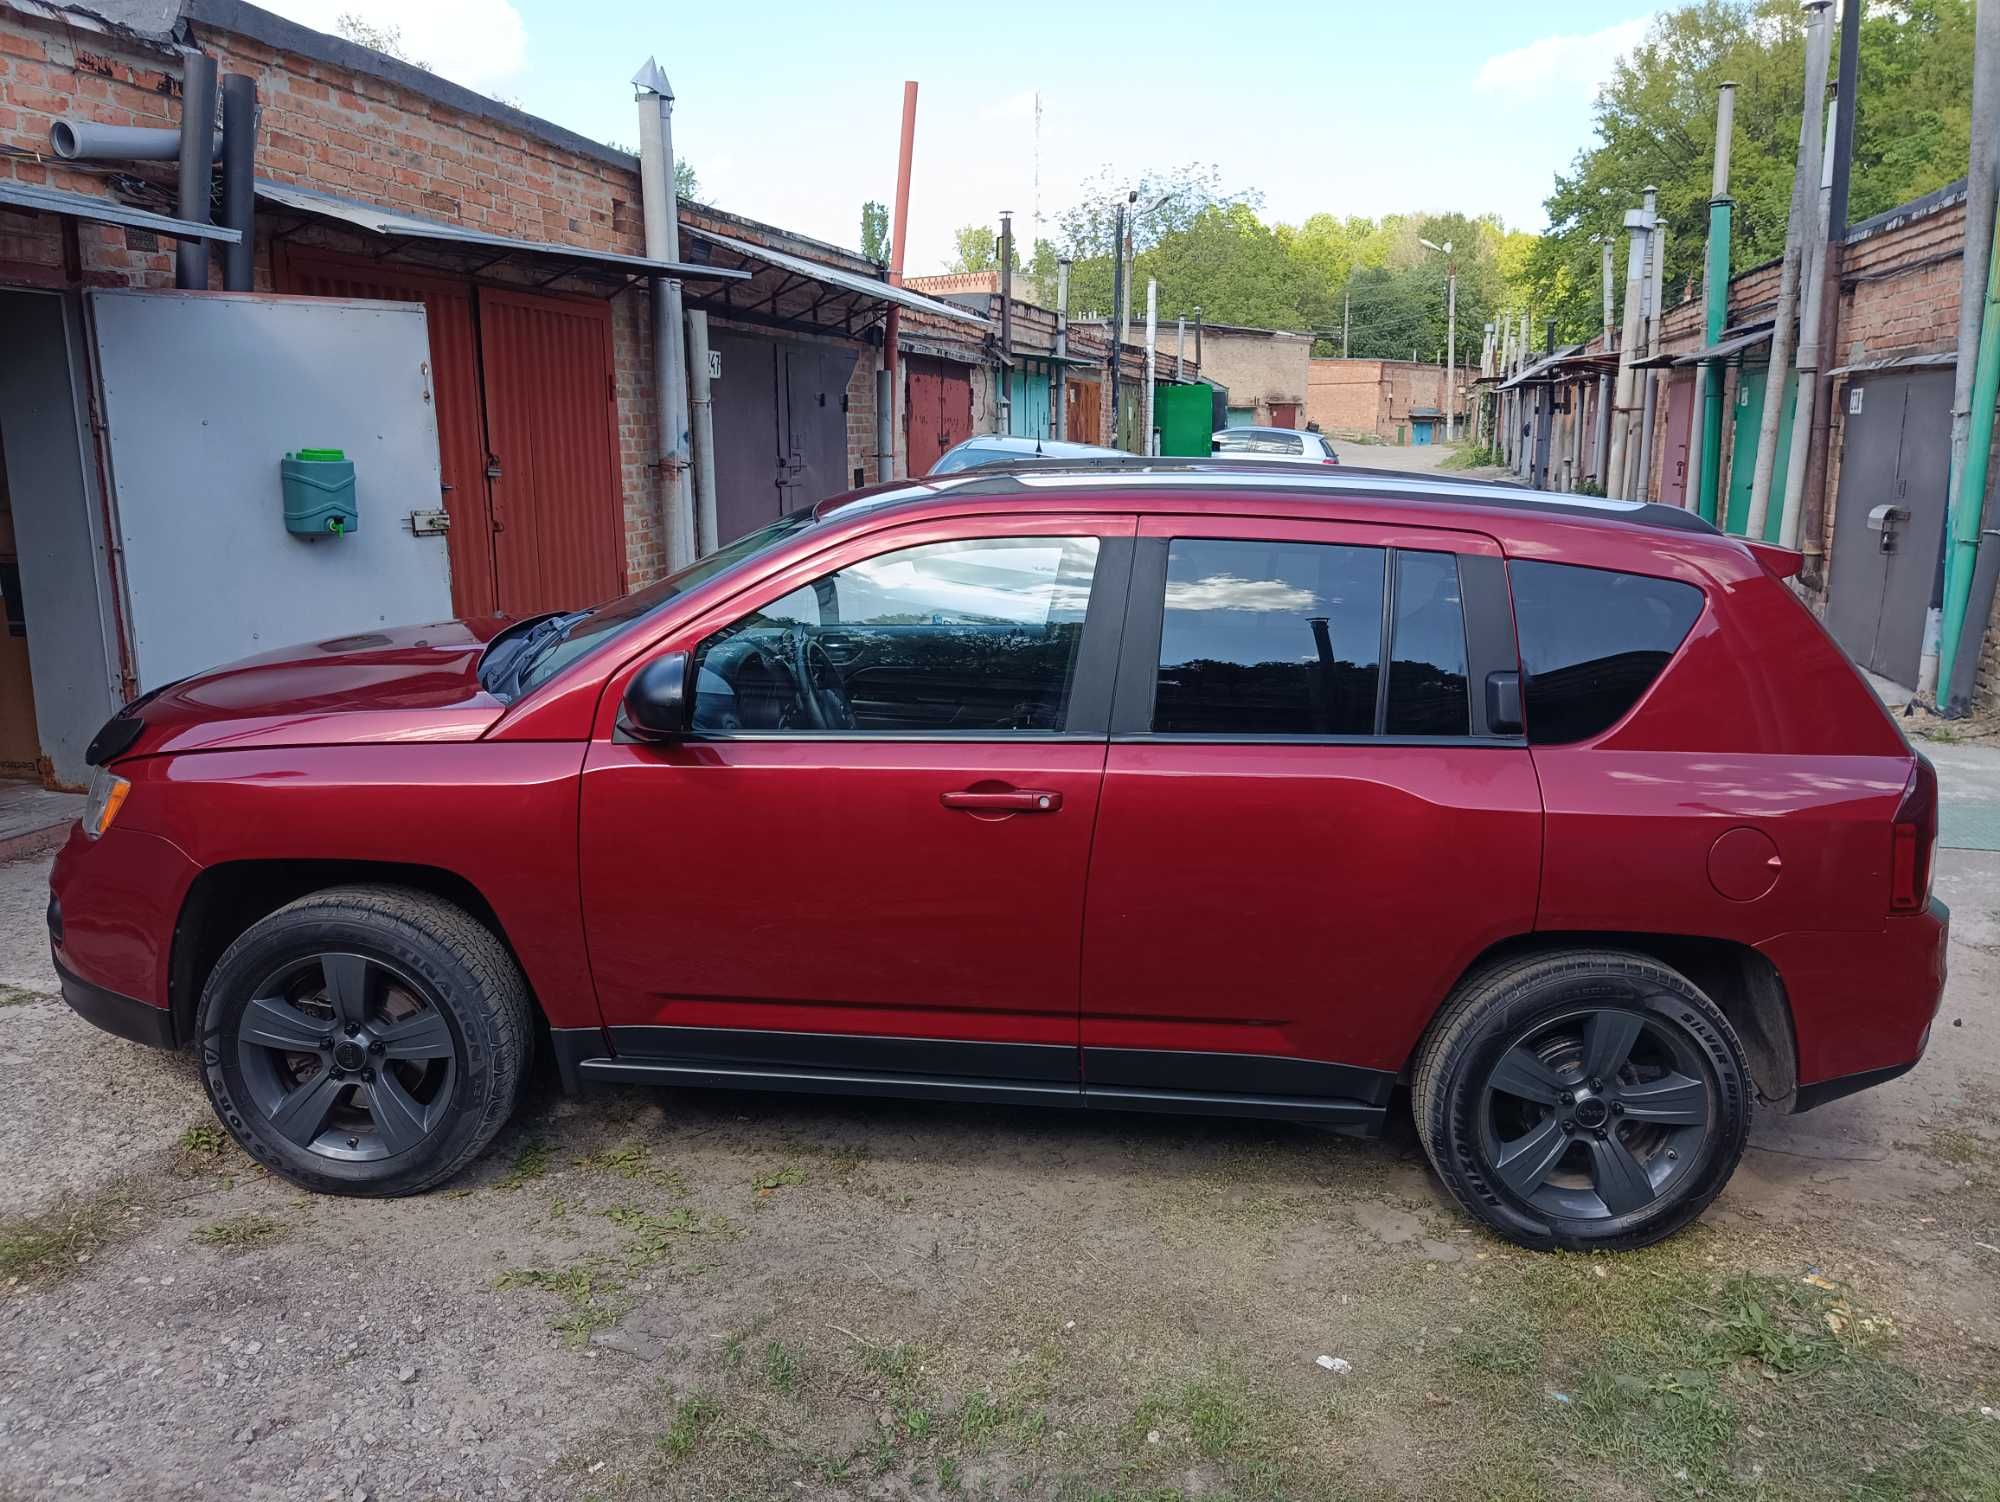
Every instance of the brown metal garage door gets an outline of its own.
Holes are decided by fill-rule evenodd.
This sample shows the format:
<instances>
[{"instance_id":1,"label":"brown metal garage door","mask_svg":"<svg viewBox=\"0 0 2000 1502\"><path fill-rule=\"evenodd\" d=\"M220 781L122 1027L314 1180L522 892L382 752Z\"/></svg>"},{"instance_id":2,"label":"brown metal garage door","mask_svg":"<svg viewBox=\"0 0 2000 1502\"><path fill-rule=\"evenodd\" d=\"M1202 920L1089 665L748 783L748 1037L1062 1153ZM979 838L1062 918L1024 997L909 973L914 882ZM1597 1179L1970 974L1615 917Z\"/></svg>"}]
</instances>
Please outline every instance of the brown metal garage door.
<instances>
[{"instance_id":1,"label":"brown metal garage door","mask_svg":"<svg viewBox=\"0 0 2000 1502\"><path fill-rule=\"evenodd\" d=\"M970 367L912 355L909 359L908 388L908 466L910 475L923 476L944 452L971 434L972 406Z\"/></svg>"},{"instance_id":2,"label":"brown metal garage door","mask_svg":"<svg viewBox=\"0 0 2000 1502\"><path fill-rule=\"evenodd\" d=\"M470 617L499 611L518 616L590 603L621 593L626 585L609 308L599 300L522 293L475 285L465 278L407 272L368 262L287 249L277 260L277 284L284 293L423 302L428 319L437 413L443 505L451 517L449 543L454 611Z\"/></svg>"}]
</instances>

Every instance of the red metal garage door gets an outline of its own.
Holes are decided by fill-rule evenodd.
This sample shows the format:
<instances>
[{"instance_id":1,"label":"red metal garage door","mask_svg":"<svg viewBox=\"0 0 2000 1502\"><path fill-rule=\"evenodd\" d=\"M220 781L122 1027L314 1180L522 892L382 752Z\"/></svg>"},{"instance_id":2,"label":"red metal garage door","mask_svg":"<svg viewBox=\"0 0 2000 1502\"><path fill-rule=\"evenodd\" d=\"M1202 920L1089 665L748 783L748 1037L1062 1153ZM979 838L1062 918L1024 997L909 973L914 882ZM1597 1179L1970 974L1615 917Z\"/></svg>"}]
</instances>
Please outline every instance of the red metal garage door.
<instances>
[{"instance_id":1,"label":"red metal garage door","mask_svg":"<svg viewBox=\"0 0 2000 1502\"><path fill-rule=\"evenodd\" d=\"M432 388L436 399L443 504L452 521L448 539L454 611L463 616L488 615L498 608L494 577L492 524L485 473L487 455L479 369L479 346L469 281L391 271L374 264L288 251L277 258L277 285L282 292L303 295L421 302L426 309L432 357ZM300 443L312 442L309 434L301 434Z\"/></svg>"},{"instance_id":2,"label":"red metal garage door","mask_svg":"<svg viewBox=\"0 0 2000 1502\"><path fill-rule=\"evenodd\" d=\"M909 357L907 438L909 474L923 476L943 453L972 434L972 399L969 367L913 355Z\"/></svg>"},{"instance_id":3,"label":"red metal garage door","mask_svg":"<svg viewBox=\"0 0 2000 1502\"><path fill-rule=\"evenodd\" d=\"M501 609L516 616L588 605L623 593L625 584L610 311L603 301L506 292L482 286L478 292L497 598Z\"/></svg>"}]
</instances>

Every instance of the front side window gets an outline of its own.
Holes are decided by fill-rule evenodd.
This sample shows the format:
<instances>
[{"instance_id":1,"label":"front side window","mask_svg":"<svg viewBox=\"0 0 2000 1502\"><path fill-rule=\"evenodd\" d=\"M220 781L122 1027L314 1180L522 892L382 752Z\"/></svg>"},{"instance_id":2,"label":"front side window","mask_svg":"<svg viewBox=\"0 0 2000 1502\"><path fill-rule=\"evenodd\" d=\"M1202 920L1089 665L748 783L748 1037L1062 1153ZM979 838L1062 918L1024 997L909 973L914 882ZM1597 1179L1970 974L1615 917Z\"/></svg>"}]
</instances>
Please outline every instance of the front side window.
<instances>
[{"instance_id":1,"label":"front side window","mask_svg":"<svg viewBox=\"0 0 2000 1502\"><path fill-rule=\"evenodd\" d=\"M1573 565L1514 561L1509 567L1518 630L1528 737L1535 744L1565 744L1599 735L1625 716L1675 653L1700 614L1704 597L1698 588L1679 581Z\"/></svg>"},{"instance_id":2,"label":"front side window","mask_svg":"<svg viewBox=\"0 0 2000 1502\"><path fill-rule=\"evenodd\" d=\"M1370 735L1375 729L1386 553L1378 548L1269 541L1175 539L1169 546L1165 603L1152 729L1163 734Z\"/></svg>"},{"instance_id":3,"label":"front side window","mask_svg":"<svg viewBox=\"0 0 2000 1502\"><path fill-rule=\"evenodd\" d=\"M823 576L711 635L696 648L693 729L698 732L785 731L877 734L1056 732L1064 728L1099 545L1093 537L959 539L889 552Z\"/></svg>"}]
</instances>

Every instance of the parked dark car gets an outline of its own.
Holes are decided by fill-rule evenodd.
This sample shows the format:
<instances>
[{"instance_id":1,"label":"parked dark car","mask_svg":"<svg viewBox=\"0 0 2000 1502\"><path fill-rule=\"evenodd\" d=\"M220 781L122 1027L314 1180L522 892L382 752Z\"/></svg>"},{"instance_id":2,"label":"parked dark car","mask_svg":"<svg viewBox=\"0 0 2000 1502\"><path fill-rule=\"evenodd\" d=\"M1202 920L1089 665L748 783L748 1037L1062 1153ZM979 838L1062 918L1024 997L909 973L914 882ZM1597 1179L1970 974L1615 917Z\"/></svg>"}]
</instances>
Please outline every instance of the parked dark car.
<instances>
[{"instance_id":1,"label":"parked dark car","mask_svg":"<svg viewBox=\"0 0 2000 1502\"><path fill-rule=\"evenodd\" d=\"M855 493L782 520L636 595L572 615L388 630L253 658L165 688L124 708L99 735L91 808L54 865L48 920L65 996L82 1015L127 1038L196 1048L215 1109L250 1154L299 1185L339 1194L410 1194L448 1180L493 1139L544 1036L567 1086L612 1081L1270 1117L1371 1134L1407 1088L1425 1149L1465 1210L1523 1246L1637 1247L1689 1223L1730 1178L1756 1109L1798 1111L1896 1076L1922 1056L1943 987L1947 913L1931 896L1935 776L1783 580L1798 556L1725 536L1681 510L1384 475L1138 462L993 471Z\"/></svg>"}]
</instances>

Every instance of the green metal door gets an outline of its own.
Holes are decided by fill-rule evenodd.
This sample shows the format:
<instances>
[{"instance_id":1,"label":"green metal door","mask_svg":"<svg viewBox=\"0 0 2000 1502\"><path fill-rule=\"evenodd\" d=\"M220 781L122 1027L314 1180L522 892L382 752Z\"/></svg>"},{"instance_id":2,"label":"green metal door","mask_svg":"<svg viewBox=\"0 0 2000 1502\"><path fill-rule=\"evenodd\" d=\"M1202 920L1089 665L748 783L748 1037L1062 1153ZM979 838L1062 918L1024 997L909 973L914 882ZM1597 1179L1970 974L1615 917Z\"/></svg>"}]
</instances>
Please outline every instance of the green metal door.
<instances>
[{"instance_id":1,"label":"green metal door","mask_svg":"<svg viewBox=\"0 0 2000 1502\"><path fill-rule=\"evenodd\" d=\"M1747 365L1740 371L1734 414L1734 432L1724 530L1742 536L1747 521L1769 365ZM1797 382L1796 373L1790 371L1782 406L1774 468L1762 540L1776 542L1781 531L1783 500Z\"/></svg>"},{"instance_id":2,"label":"green metal door","mask_svg":"<svg viewBox=\"0 0 2000 1502\"><path fill-rule=\"evenodd\" d=\"M1010 408L1009 433L1014 436L1046 439L1053 436L1051 413L1051 381L1047 368L1038 364L1032 368L1024 363L1013 368L1009 375Z\"/></svg>"},{"instance_id":3,"label":"green metal door","mask_svg":"<svg viewBox=\"0 0 2000 1502\"><path fill-rule=\"evenodd\" d=\"M1162 383L1155 387L1155 421L1161 433L1161 455L1204 456L1212 452L1213 407L1209 387L1200 383L1180 384Z\"/></svg>"}]
</instances>

